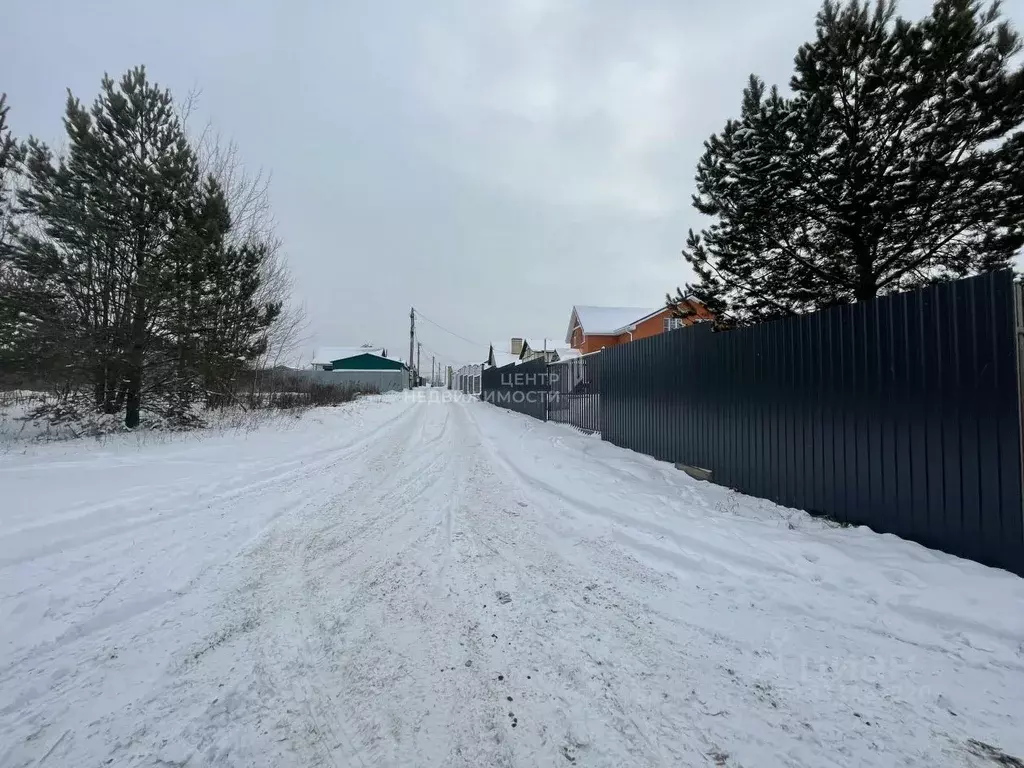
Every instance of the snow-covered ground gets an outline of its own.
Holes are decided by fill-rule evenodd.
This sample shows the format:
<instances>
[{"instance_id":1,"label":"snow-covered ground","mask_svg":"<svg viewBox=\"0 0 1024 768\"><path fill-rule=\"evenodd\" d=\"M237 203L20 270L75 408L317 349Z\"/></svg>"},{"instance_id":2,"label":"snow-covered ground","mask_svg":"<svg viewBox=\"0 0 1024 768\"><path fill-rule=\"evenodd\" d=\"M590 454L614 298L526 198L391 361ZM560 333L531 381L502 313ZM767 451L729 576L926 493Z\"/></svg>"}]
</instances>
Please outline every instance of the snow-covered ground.
<instances>
[{"instance_id":1,"label":"snow-covered ground","mask_svg":"<svg viewBox=\"0 0 1024 768\"><path fill-rule=\"evenodd\" d=\"M690 478L667 465L572 431L475 402L426 402L392 396L365 400L254 431L178 436L142 443L130 437L34 446L0 455L0 765L6 766L810 766L994 766L999 756L984 744L1024 757L1024 579L864 530L844 529Z\"/></svg>"}]
</instances>

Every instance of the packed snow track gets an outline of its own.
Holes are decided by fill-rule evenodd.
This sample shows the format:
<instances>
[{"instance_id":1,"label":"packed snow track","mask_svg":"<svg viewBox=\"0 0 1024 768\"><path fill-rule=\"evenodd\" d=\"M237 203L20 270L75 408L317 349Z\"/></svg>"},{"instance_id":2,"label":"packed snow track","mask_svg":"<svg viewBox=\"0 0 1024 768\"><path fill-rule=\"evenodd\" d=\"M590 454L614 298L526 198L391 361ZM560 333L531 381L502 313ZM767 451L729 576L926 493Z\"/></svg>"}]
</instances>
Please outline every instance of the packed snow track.
<instances>
[{"instance_id":1,"label":"packed snow track","mask_svg":"<svg viewBox=\"0 0 1024 768\"><path fill-rule=\"evenodd\" d=\"M0 454L0 766L750 766L993 766L1024 754L1024 579L861 529L845 529L693 479L665 464L557 426L477 403L420 396L372 398L253 430L14 447Z\"/></svg>"}]
</instances>

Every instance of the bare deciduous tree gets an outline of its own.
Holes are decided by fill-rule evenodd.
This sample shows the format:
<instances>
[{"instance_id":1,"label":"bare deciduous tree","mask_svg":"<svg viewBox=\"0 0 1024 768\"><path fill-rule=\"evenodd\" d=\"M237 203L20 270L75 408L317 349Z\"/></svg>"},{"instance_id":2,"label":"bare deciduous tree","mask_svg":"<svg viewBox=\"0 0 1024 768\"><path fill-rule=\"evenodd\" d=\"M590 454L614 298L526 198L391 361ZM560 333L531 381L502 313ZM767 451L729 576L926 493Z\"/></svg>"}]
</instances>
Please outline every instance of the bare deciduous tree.
<instances>
[{"instance_id":1,"label":"bare deciduous tree","mask_svg":"<svg viewBox=\"0 0 1024 768\"><path fill-rule=\"evenodd\" d=\"M266 304L279 304L283 309L267 332L267 349L253 365L271 375L273 369L295 362L301 345L305 339L308 323L304 306L293 303L294 285L277 232L270 197L271 175L260 168L253 172L246 169L238 145L215 130L208 122L194 139L201 171L217 180L224 190L232 217L232 231L230 236L235 244L258 243L264 245L264 256L261 266L262 281L257 300ZM200 94L194 90L186 100L184 110L186 117L194 113ZM253 378L254 387L272 385L274 381L265 381L262 374Z\"/></svg>"}]
</instances>

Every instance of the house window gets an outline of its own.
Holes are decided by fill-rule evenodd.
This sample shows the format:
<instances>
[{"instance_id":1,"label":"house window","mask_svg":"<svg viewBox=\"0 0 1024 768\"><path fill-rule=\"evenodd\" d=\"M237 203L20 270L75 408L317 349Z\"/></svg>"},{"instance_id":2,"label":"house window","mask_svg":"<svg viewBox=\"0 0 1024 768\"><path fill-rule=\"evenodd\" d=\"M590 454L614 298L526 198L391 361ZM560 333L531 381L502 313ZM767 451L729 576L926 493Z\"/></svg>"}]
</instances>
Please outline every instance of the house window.
<instances>
[{"instance_id":1,"label":"house window","mask_svg":"<svg viewBox=\"0 0 1024 768\"><path fill-rule=\"evenodd\" d=\"M665 317L663 323L663 330L666 332L684 327L683 318L671 317Z\"/></svg>"}]
</instances>

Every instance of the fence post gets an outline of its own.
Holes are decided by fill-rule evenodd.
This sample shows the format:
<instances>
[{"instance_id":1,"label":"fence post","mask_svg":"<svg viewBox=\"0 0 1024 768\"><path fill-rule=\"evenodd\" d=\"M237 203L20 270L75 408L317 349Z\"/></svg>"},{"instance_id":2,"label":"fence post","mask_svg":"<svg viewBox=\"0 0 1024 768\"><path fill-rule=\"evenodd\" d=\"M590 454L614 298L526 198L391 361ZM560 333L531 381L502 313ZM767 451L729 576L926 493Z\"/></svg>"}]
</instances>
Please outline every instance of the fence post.
<instances>
[{"instance_id":1,"label":"fence post","mask_svg":"<svg viewBox=\"0 0 1024 768\"><path fill-rule=\"evenodd\" d=\"M545 361L545 379L543 383L545 386L543 391L544 397L544 421L549 420L550 402L551 376L552 363Z\"/></svg>"}]
</instances>

